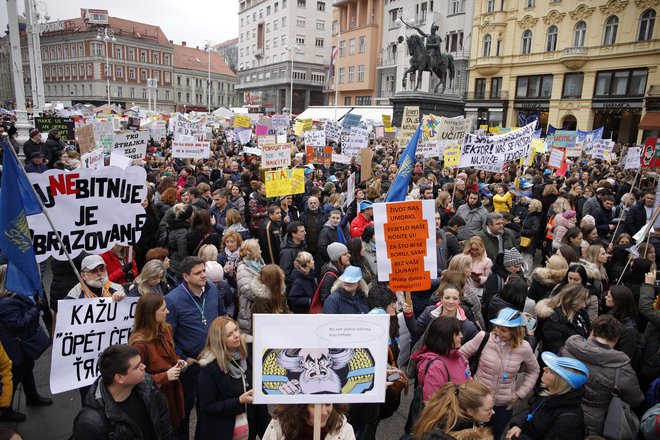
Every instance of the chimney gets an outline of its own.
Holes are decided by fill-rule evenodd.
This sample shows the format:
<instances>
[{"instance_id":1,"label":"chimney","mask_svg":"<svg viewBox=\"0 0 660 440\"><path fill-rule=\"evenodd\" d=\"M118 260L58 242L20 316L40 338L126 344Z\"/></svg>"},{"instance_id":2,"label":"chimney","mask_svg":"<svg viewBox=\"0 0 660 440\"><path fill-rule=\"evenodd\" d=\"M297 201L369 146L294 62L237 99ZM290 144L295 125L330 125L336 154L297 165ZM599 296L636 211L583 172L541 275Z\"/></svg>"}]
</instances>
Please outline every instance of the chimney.
<instances>
[{"instance_id":1,"label":"chimney","mask_svg":"<svg viewBox=\"0 0 660 440\"><path fill-rule=\"evenodd\" d=\"M186 42L184 41L182 41L181 45L184 47L186 47Z\"/></svg>"},{"instance_id":2,"label":"chimney","mask_svg":"<svg viewBox=\"0 0 660 440\"><path fill-rule=\"evenodd\" d=\"M199 46L196 46L196 49L199 50Z\"/></svg>"},{"instance_id":3,"label":"chimney","mask_svg":"<svg viewBox=\"0 0 660 440\"><path fill-rule=\"evenodd\" d=\"M173 40L169 40L170 44L173 44Z\"/></svg>"}]
</instances>

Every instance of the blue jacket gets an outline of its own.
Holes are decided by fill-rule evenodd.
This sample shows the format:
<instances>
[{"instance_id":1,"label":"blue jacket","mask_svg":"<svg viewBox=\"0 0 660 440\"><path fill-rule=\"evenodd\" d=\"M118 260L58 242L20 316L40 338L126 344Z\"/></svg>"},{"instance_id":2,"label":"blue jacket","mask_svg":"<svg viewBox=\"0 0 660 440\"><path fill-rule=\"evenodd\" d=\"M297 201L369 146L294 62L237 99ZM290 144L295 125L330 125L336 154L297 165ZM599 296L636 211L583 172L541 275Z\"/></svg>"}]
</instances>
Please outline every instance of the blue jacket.
<instances>
[{"instance_id":1,"label":"blue jacket","mask_svg":"<svg viewBox=\"0 0 660 440\"><path fill-rule=\"evenodd\" d=\"M324 303L323 308L323 314L365 314L369 312L369 309L365 295L360 290L354 295L347 292L342 288L340 287L329 296Z\"/></svg>"},{"instance_id":2,"label":"blue jacket","mask_svg":"<svg viewBox=\"0 0 660 440\"><path fill-rule=\"evenodd\" d=\"M207 282L200 300L191 293L185 281L166 295L165 299L169 313L166 318L168 323L172 326L172 331L176 354L185 361L188 357L197 358L206 341L209 327L215 318L226 314L224 302L224 298L220 298L219 292L213 283ZM200 309L204 305L204 317L206 325L202 322L202 317Z\"/></svg>"},{"instance_id":3,"label":"blue jacket","mask_svg":"<svg viewBox=\"0 0 660 440\"><path fill-rule=\"evenodd\" d=\"M209 210L210 216L214 217L216 222L215 226L215 230L218 234L222 235L226 227L226 215L228 210L235 207L229 202L227 202L225 208L222 210L214 203Z\"/></svg>"},{"instance_id":4,"label":"blue jacket","mask_svg":"<svg viewBox=\"0 0 660 440\"><path fill-rule=\"evenodd\" d=\"M39 312L34 303L28 298L18 294L0 297L0 341L15 367L26 361L24 354L16 337L26 338L33 335L39 322Z\"/></svg>"},{"instance_id":5,"label":"blue jacket","mask_svg":"<svg viewBox=\"0 0 660 440\"><path fill-rule=\"evenodd\" d=\"M306 314L309 310L310 305L317 288L318 284L312 271L306 275L302 275L298 270L294 268L291 277L293 281L288 296L288 302L290 310L294 313Z\"/></svg>"}]
</instances>

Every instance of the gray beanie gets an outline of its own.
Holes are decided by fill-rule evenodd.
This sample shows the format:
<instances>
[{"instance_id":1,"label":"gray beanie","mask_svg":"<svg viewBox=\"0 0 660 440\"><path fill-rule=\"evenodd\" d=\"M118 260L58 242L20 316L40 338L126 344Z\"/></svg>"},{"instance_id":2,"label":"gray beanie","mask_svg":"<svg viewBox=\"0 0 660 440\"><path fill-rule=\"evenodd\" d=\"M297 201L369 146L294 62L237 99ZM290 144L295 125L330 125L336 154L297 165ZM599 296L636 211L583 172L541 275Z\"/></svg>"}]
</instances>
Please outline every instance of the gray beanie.
<instances>
[{"instance_id":1,"label":"gray beanie","mask_svg":"<svg viewBox=\"0 0 660 440\"><path fill-rule=\"evenodd\" d=\"M504 254L503 263L504 267L509 267L523 264L523 260L522 256L519 251L515 248L513 248L504 250Z\"/></svg>"},{"instance_id":2,"label":"gray beanie","mask_svg":"<svg viewBox=\"0 0 660 440\"><path fill-rule=\"evenodd\" d=\"M347 248L343 243L335 242L330 244L327 248L327 252L330 260L334 262L339 260L342 255L348 252Z\"/></svg>"}]
</instances>

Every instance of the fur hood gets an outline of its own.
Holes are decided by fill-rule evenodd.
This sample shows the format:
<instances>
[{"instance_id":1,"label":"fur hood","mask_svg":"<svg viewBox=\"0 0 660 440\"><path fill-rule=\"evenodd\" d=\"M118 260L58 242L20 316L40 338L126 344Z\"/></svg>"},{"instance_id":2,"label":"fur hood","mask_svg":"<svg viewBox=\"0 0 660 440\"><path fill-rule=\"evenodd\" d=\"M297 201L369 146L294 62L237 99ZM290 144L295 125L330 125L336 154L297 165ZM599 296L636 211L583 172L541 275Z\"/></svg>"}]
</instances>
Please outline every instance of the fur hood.
<instances>
[{"instance_id":1,"label":"fur hood","mask_svg":"<svg viewBox=\"0 0 660 440\"><path fill-rule=\"evenodd\" d=\"M206 352L199 360L199 363L201 367L205 367L210 364L216 360L216 355L210 352Z\"/></svg>"},{"instance_id":2,"label":"fur hood","mask_svg":"<svg viewBox=\"0 0 660 440\"><path fill-rule=\"evenodd\" d=\"M553 315L554 309L550 307L549 303L549 299L545 299L538 302L535 307L536 313L538 318L543 319L547 319Z\"/></svg>"},{"instance_id":3,"label":"fur hood","mask_svg":"<svg viewBox=\"0 0 660 440\"><path fill-rule=\"evenodd\" d=\"M566 270L560 270L543 267L535 269L532 275L532 279L541 284L545 286L554 286L558 284L562 281L566 274Z\"/></svg>"},{"instance_id":4,"label":"fur hood","mask_svg":"<svg viewBox=\"0 0 660 440\"><path fill-rule=\"evenodd\" d=\"M251 288L255 295L255 298L270 299L271 295L270 291L268 289L258 278L254 278L251 283ZM282 293L284 296L286 287L285 284L282 288Z\"/></svg>"},{"instance_id":5,"label":"fur hood","mask_svg":"<svg viewBox=\"0 0 660 440\"><path fill-rule=\"evenodd\" d=\"M365 297L367 297L369 289L364 279L361 279L358 286L358 290L362 291ZM333 284L331 290L331 292L333 292L340 288L342 284L341 280L337 279Z\"/></svg>"},{"instance_id":6,"label":"fur hood","mask_svg":"<svg viewBox=\"0 0 660 440\"><path fill-rule=\"evenodd\" d=\"M579 263L580 264L585 268L588 277L590 281L595 280L596 280L600 281L602 277L600 272L597 266L593 263L587 261L583 259L581 259Z\"/></svg>"},{"instance_id":7,"label":"fur hood","mask_svg":"<svg viewBox=\"0 0 660 440\"><path fill-rule=\"evenodd\" d=\"M485 427L478 427L464 430L450 434L458 440L493 440L493 435L490 429Z\"/></svg>"}]
</instances>

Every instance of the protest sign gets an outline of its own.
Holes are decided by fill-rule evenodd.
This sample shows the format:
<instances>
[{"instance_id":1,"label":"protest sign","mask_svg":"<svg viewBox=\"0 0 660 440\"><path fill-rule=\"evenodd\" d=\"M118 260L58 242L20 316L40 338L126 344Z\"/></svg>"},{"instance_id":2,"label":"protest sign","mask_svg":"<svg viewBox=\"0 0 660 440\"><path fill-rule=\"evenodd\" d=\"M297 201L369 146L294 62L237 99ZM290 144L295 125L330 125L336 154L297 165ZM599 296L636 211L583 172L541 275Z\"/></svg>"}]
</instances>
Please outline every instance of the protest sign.
<instances>
[{"instance_id":1,"label":"protest sign","mask_svg":"<svg viewBox=\"0 0 660 440\"><path fill-rule=\"evenodd\" d=\"M303 125L302 132L311 131L313 127L313 120L311 119L304 119L303 121L302 119Z\"/></svg>"},{"instance_id":2,"label":"protest sign","mask_svg":"<svg viewBox=\"0 0 660 440\"><path fill-rule=\"evenodd\" d=\"M430 288L431 279L437 278L437 260L434 211L434 200L422 200L420 201L380 203L374 204L374 225L376 237L376 244L378 276L378 281L389 282L391 290L410 291L422 291Z\"/></svg>"},{"instance_id":3,"label":"protest sign","mask_svg":"<svg viewBox=\"0 0 660 440\"><path fill-rule=\"evenodd\" d=\"M203 140L205 128L203 120L192 121L180 114L177 114L176 117L170 120L173 124L173 139L180 141L192 141Z\"/></svg>"},{"instance_id":4,"label":"protest sign","mask_svg":"<svg viewBox=\"0 0 660 440\"><path fill-rule=\"evenodd\" d=\"M259 148L263 148L264 145L271 144L275 144L276 142L276 135L262 135L257 138L257 144Z\"/></svg>"},{"instance_id":5,"label":"protest sign","mask_svg":"<svg viewBox=\"0 0 660 440\"><path fill-rule=\"evenodd\" d=\"M139 131L140 127L141 121L139 117L128 117L127 122L126 128L129 130L135 131Z\"/></svg>"},{"instance_id":6,"label":"protest sign","mask_svg":"<svg viewBox=\"0 0 660 440\"><path fill-rule=\"evenodd\" d=\"M404 148L407 146L415 132L419 123L420 113L419 106L404 106L404 112L402 118L400 135L399 142L399 148Z\"/></svg>"},{"instance_id":7,"label":"protest sign","mask_svg":"<svg viewBox=\"0 0 660 440\"><path fill-rule=\"evenodd\" d=\"M347 179L347 187L346 206L350 206L352 202L355 198L356 180L356 173L354 172L350 174L350 175ZM359 206L358 209L359 211Z\"/></svg>"},{"instance_id":8,"label":"protest sign","mask_svg":"<svg viewBox=\"0 0 660 440\"><path fill-rule=\"evenodd\" d=\"M125 156L119 151L111 151L110 156L109 167L116 167L121 169L125 169L131 166L134 160Z\"/></svg>"},{"instance_id":9,"label":"protest sign","mask_svg":"<svg viewBox=\"0 0 660 440\"><path fill-rule=\"evenodd\" d=\"M161 139L166 137L166 125L165 121L156 121L146 128L151 138L158 142Z\"/></svg>"},{"instance_id":10,"label":"protest sign","mask_svg":"<svg viewBox=\"0 0 660 440\"><path fill-rule=\"evenodd\" d=\"M254 314L254 350L253 375L254 404L337 403L384 402L389 332L389 316L384 314L345 315Z\"/></svg>"},{"instance_id":11,"label":"protest sign","mask_svg":"<svg viewBox=\"0 0 660 440\"><path fill-rule=\"evenodd\" d=\"M343 127L344 127L348 129L359 125L361 119L361 115L359 115L351 113L348 113L343 117L342 122Z\"/></svg>"},{"instance_id":12,"label":"protest sign","mask_svg":"<svg viewBox=\"0 0 660 440\"><path fill-rule=\"evenodd\" d=\"M249 128L251 124L251 120L249 116L236 115L234 121L234 127Z\"/></svg>"},{"instance_id":13,"label":"protest sign","mask_svg":"<svg viewBox=\"0 0 660 440\"><path fill-rule=\"evenodd\" d=\"M552 147L566 150L566 155L574 157L581 155L581 147L578 152L575 145L577 140L577 131L560 130L556 130L553 136L552 141Z\"/></svg>"},{"instance_id":14,"label":"protest sign","mask_svg":"<svg viewBox=\"0 0 660 440\"><path fill-rule=\"evenodd\" d=\"M301 120L296 120L294 126L294 135L298 137L302 136L304 126L304 122Z\"/></svg>"},{"instance_id":15,"label":"protest sign","mask_svg":"<svg viewBox=\"0 0 660 440\"><path fill-rule=\"evenodd\" d=\"M383 114L382 117L382 123L384 127L391 127L391 122L392 118L391 115L385 114Z\"/></svg>"},{"instance_id":16,"label":"protest sign","mask_svg":"<svg viewBox=\"0 0 660 440\"><path fill-rule=\"evenodd\" d=\"M325 130L318 130L316 131L310 131L304 133L304 141L306 146L322 147L326 145L326 139Z\"/></svg>"},{"instance_id":17,"label":"protest sign","mask_svg":"<svg viewBox=\"0 0 660 440\"><path fill-rule=\"evenodd\" d=\"M592 158L604 160L611 161L611 153L613 149L614 143L613 141L600 139L592 142L592 149L591 154Z\"/></svg>"},{"instance_id":18,"label":"protest sign","mask_svg":"<svg viewBox=\"0 0 660 440\"><path fill-rule=\"evenodd\" d=\"M431 158L440 156L439 152L439 148L438 141L426 141L418 145L416 152L416 156L421 156L425 158Z\"/></svg>"},{"instance_id":19,"label":"protest sign","mask_svg":"<svg viewBox=\"0 0 660 440\"><path fill-rule=\"evenodd\" d=\"M342 126L333 121L327 121L325 125L325 135L327 140L331 142L338 142L342 130Z\"/></svg>"},{"instance_id":20,"label":"protest sign","mask_svg":"<svg viewBox=\"0 0 660 440\"><path fill-rule=\"evenodd\" d=\"M240 143L240 144L244 144L249 143L252 137L252 131L249 129L236 129L234 132L236 137L236 141Z\"/></svg>"},{"instance_id":21,"label":"protest sign","mask_svg":"<svg viewBox=\"0 0 660 440\"><path fill-rule=\"evenodd\" d=\"M460 145L452 145L445 148L444 153L444 165L450 167L458 167L460 158Z\"/></svg>"},{"instance_id":22,"label":"protest sign","mask_svg":"<svg viewBox=\"0 0 660 440\"><path fill-rule=\"evenodd\" d=\"M255 129L255 134L258 136L263 136L268 135L268 127L264 125L257 125Z\"/></svg>"},{"instance_id":23,"label":"protest sign","mask_svg":"<svg viewBox=\"0 0 660 440\"><path fill-rule=\"evenodd\" d=\"M53 117L35 117L34 119L35 127L42 133L47 133L53 129L60 129L61 140L75 140L75 121L69 118Z\"/></svg>"},{"instance_id":24,"label":"protest sign","mask_svg":"<svg viewBox=\"0 0 660 440\"><path fill-rule=\"evenodd\" d=\"M206 141L176 141L172 141L172 157L177 158L205 159L208 159L210 155L210 143Z\"/></svg>"},{"instance_id":25,"label":"protest sign","mask_svg":"<svg viewBox=\"0 0 660 440\"><path fill-rule=\"evenodd\" d=\"M248 154L256 155L261 157L262 151L260 148L247 147L243 147L243 153Z\"/></svg>"},{"instance_id":26,"label":"protest sign","mask_svg":"<svg viewBox=\"0 0 660 440\"><path fill-rule=\"evenodd\" d=\"M466 133L469 132L472 121L471 119L467 119L463 117L451 118L441 117L435 129L435 134L434 138L441 141L454 140L462 141Z\"/></svg>"},{"instance_id":27,"label":"protest sign","mask_svg":"<svg viewBox=\"0 0 660 440\"><path fill-rule=\"evenodd\" d=\"M141 132L137 132L117 134L114 137L114 141L112 149L114 151L118 151L123 155L132 159L143 159L146 154L147 144L149 140L149 133L145 131Z\"/></svg>"},{"instance_id":28,"label":"protest sign","mask_svg":"<svg viewBox=\"0 0 660 440\"><path fill-rule=\"evenodd\" d=\"M271 119L273 128L279 133L286 133L287 129L289 126L289 115L284 115L279 114L275 115L272 115Z\"/></svg>"},{"instance_id":29,"label":"protest sign","mask_svg":"<svg viewBox=\"0 0 660 440\"><path fill-rule=\"evenodd\" d=\"M99 374L98 368L99 354L111 345L127 344L133 328L136 305L138 298L126 298L116 303L109 298L91 298L64 300L58 301L58 313L52 346L52 356L50 374L50 390L55 394L91 385Z\"/></svg>"},{"instance_id":30,"label":"protest sign","mask_svg":"<svg viewBox=\"0 0 660 440\"><path fill-rule=\"evenodd\" d=\"M645 143L642 153L641 160L641 168L647 168L652 166L655 150L659 138L655 137L647 137Z\"/></svg>"},{"instance_id":31,"label":"protest sign","mask_svg":"<svg viewBox=\"0 0 660 440\"><path fill-rule=\"evenodd\" d=\"M360 149L360 160L361 168L360 172L361 176L361 182L364 182L372 177L372 162L374 154L373 150L369 147Z\"/></svg>"},{"instance_id":32,"label":"protest sign","mask_svg":"<svg viewBox=\"0 0 660 440\"><path fill-rule=\"evenodd\" d=\"M109 153L112 149L112 146L114 142L114 130L112 125L110 121L104 120L92 121L92 125L94 133L94 138L97 146L101 147L105 153Z\"/></svg>"},{"instance_id":33,"label":"protest sign","mask_svg":"<svg viewBox=\"0 0 660 440\"><path fill-rule=\"evenodd\" d=\"M368 134L367 130L362 128L356 127L351 127L347 142L342 142L341 149L342 154L352 157L359 154L360 149L368 146Z\"/></svg>"},{"instance_id":34,"label":"protest sign","mask_svg":"<svg viewBox=\"0 0 660 440\"><path fill-rule=\"evenodd\" d=\"M631 169L640 169L641 161L641 156L640 147L631 147L628 151L626 158L625 167L626 170Z\"/></svg>"},{"instance_id":35,"label":"protest sign","mask_svg":"<svg viewBox=\"0 0 660 440\"><path fill-rule=\"evenodd\" d=\"M655 141L656 142L653 159L652 159L651 163L651 167L656 168L656 167L660 167L660 139Z\"/></svg>"},{"instance_id":36,"label":"protest sign","mask_svg":"<svg viewBox=\"0 0 660 440\"><path fill-rule=\"evenodd\" d=\"M300 168L296 168L292 169L286 169L269 171L265 171L265 175L266 197L276 197L304 193L305 188L304 173L304 169Z\"/></svg>"},{"instance_id":37,"label":"protest sign","mask_svg":"<svg viewBox=\"0 0 660 440\"><path fill-rule=\"evenodd\" d=\"M330 166L332 163L333 151L331 146L315 146L307 145L306 148L307 164L312 163L320 165Z\"/></svg>"},{"instance_id":38,"label":"protest sign","mask_svg":"<svg viewBox=\"0 0 660 440\"><path fill-rule=\"evenodd\" d=\"M29 173L28 178L43 202L56 229L61 235L65 246L70 254L74 258L82 252L100 254L110 249L116 244L133 245L139 240L146 218L145 210L141 205L147 194L145 169L141 167L130 167L124 170L113 167L105 167L98 170L83 168L68 172L60 170L49 170L43 174ZM61 249L57 238L44 214L28 216L29 227L33 232L33 245L37 261L41 262L51 256L58 260L66 260L66 255Z\"/></svg>"},{"instance_id":39,"label":"protest sign","mask_svg":"<svg viewBox=\"0 0 660 440\"><path fill-rule=\"evenodd\" d=\"M82 168L87 168L95 170L104 167L104 156L102 147L92 151L81 156L81 164Z\"/></svg>"},{"instance_id":40,"label":"protest sign","mask_svg":"<svg viewBox=\"0 0 660 440\"><path fill-rule=\"evenodd\" d=\"M564 162L565 158L565 151L554 147L551 151L550 156L548 162L548 168L559 169Z\"/></svg>"},{"instance_id":41,"label":"protest sign","mask_svg":"<svg viewBox=\"0 0 660 440\"><path fill-rule=\"evenodd\" d=\"M92 124L88 124L76 130L80 152L81 154L85 154L90 152L96 148L96 143L94 137L94 128Z\"/></svg>"},{"instance_id":42,"label":"protest sign","mask_svg":"<svg viewBox=\"0 0 660 440\"><path fill-rule=\"evenodd\" d=\"M270 168L280 168L289 167L291 163L291 144L271 144L263 145L261 149L262 150L261 169Z\"/></svg>"},{"instance_id":43,"label":"protest sign","mask_svg":"<svg viewBox=\"0 0 660 440\"><path fill-rule=\"evenodd\" d=\"M340 163L345 164L350 164L352 159L352 157L343 154L339 154L333 153L332 156L332 162Z\"/></svg>"},{"instance_id":44,"label":"protest sign","mask_svg":"<svg viewBox=\"0 0 660 440\"><path fill-rule=\"evenodd\" d=\"M466 134L461 148L459 168L473 167L479 170L495 172L501 172L505 163L513 161L517 161L522 157L526 157L529 153L533 133L536 122L535 121L522 128L501 135L489 136L479 136L470 134Z\"/></svg>"}]
</instances>

